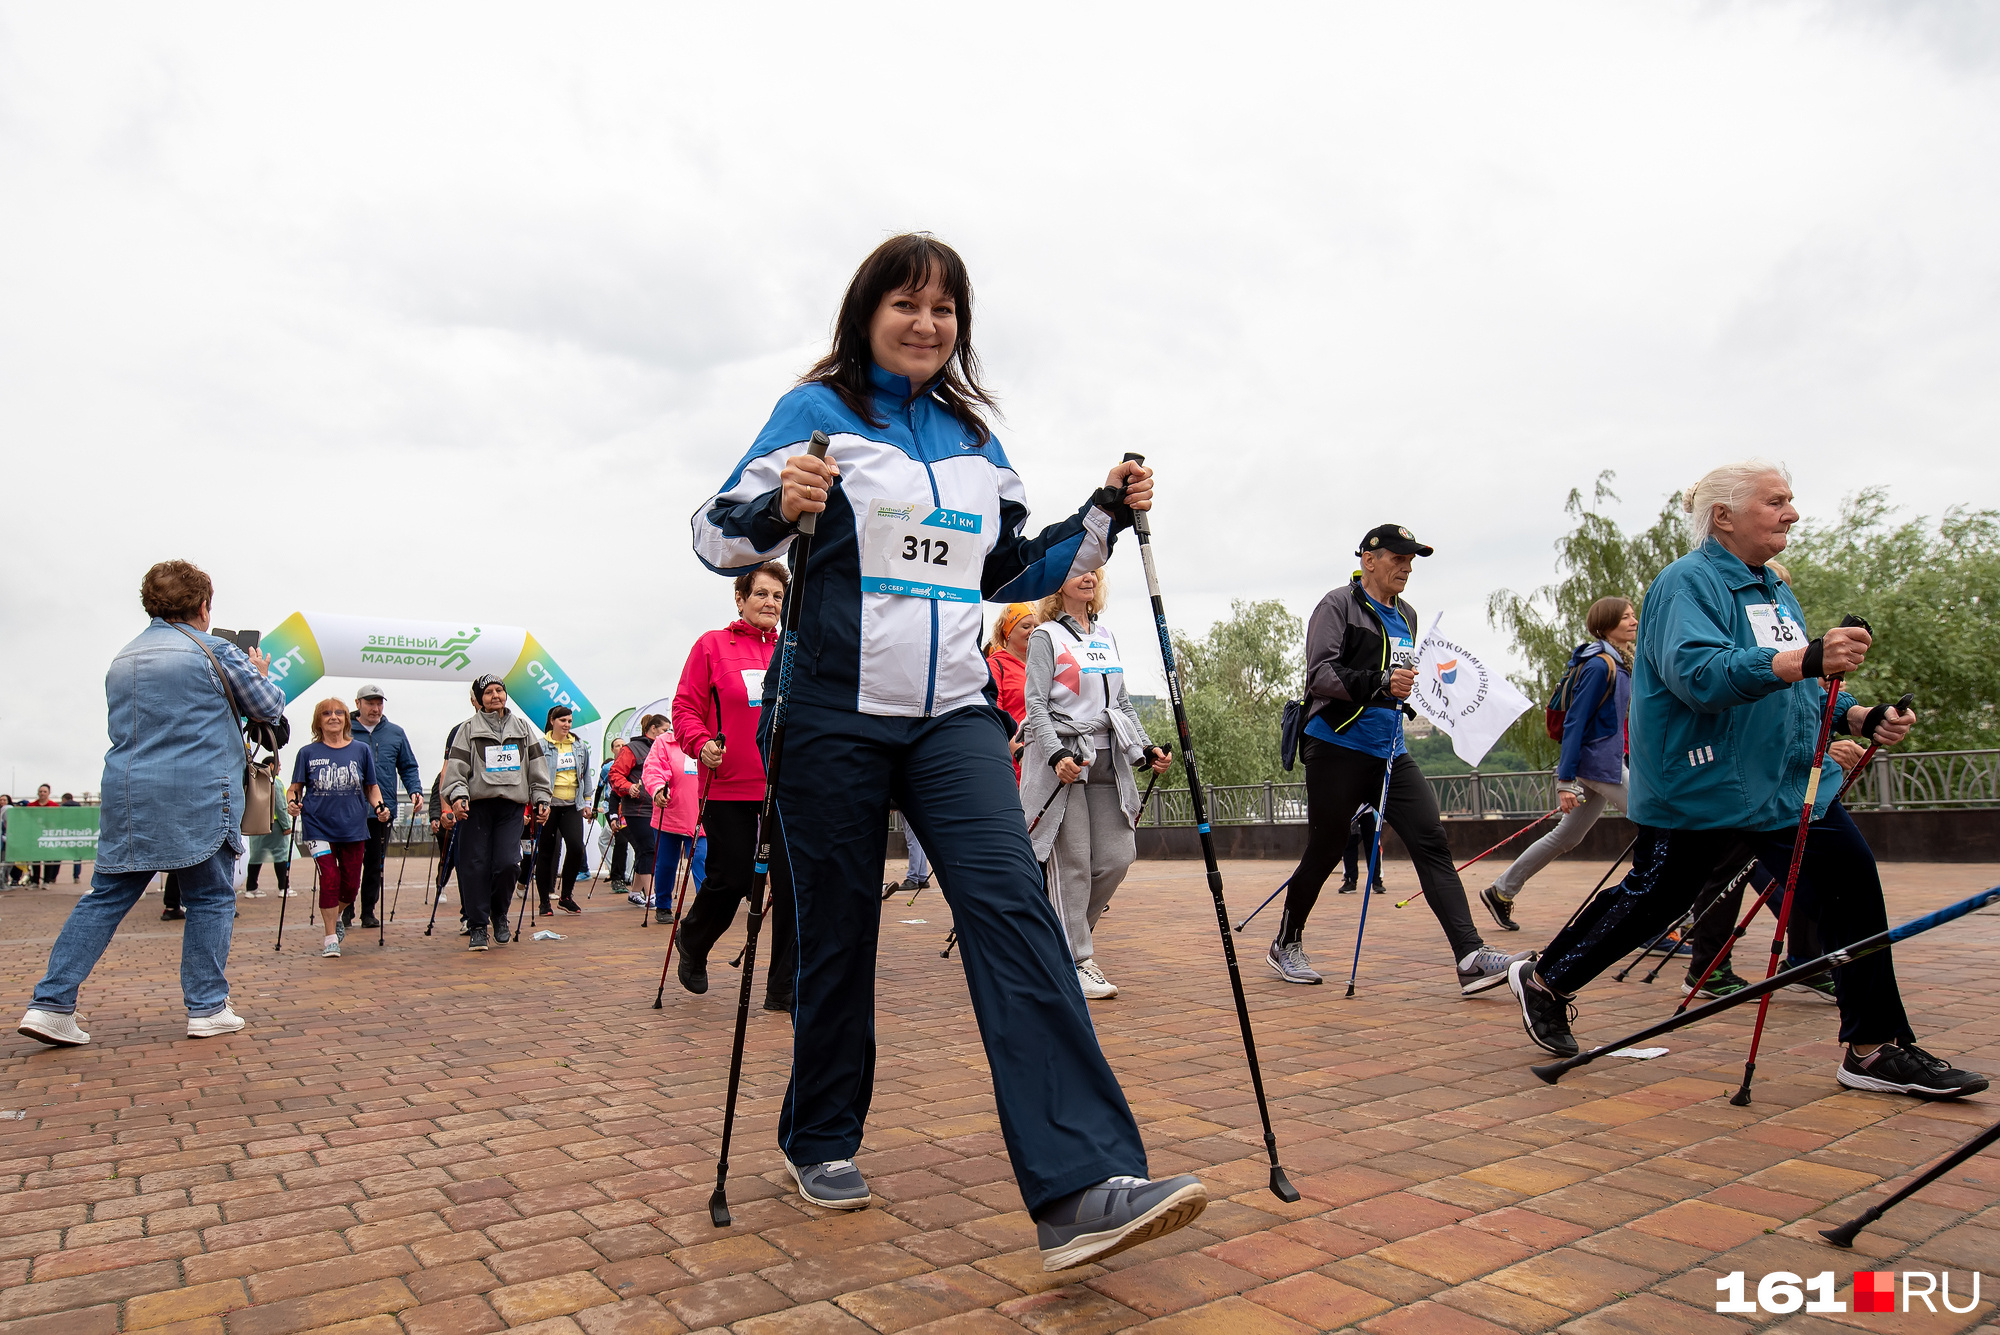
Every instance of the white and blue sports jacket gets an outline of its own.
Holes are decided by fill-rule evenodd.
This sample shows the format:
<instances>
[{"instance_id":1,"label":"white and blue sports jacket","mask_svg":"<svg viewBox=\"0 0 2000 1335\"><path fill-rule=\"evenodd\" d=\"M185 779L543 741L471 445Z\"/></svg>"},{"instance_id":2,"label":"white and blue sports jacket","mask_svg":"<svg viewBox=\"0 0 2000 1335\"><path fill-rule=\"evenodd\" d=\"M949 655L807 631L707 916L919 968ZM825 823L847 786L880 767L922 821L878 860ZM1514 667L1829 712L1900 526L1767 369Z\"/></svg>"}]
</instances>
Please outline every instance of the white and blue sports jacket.
<instances>
[{"instance_id":1,"label":"white and blue sports jacket","mask_svg":"<svg viewBox=\"0 0 2000 1335\"><path fill-rule=\"evenodd\" d=\"M979 651L984 624L979 598L1000 603L1047 597L1071 575L1103 567L1111 554L1114 529L1128 521L1106 493L1095 494L1075 514L1029 538L1025 492L996 438L982 444L938 401L927 393L911 400L909 380L874 367L872 408L885 427L862 421L826 385L804 384L784 396L755 442L718 494L698 508L691 520L695 553L713 571L730 575L777 558L789 549L797 530L780 513L780 474L788 458L806 452L814 430L825 432L841 474L817 523L808 570L793 570L792 597L804 597L792 678L793 700L874 715L925 718L994 699L989 670ZM879 508L936 507L940 540L971 542L978 557L978 588L929 597L890 592L882 579L863 580L860 513L879 501ZM766 699L774 697L777 673L767 680Z\"/></svg>"}]
</instances>

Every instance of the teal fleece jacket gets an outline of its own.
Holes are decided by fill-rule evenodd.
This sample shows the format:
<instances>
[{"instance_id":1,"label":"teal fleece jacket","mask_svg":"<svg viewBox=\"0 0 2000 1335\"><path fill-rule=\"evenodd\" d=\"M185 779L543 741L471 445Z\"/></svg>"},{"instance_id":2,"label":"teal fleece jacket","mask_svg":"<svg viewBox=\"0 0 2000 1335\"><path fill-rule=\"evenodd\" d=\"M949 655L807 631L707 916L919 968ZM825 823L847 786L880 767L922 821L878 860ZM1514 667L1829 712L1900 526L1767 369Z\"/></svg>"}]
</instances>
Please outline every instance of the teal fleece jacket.
<instances>
[{"instance_id":1,"label":"teal fleece jacket","mask_svg":"<svg viewBox=\"0 0 2000 1335\"><path fill-rule=\"evenodd\" d=\"M1752 569L1712 538L1662 571L1645 594L1640 621L1630 715L1630 815L1637 823L1654 828L1775 830L1796 824L1804 801L1826 690L1818 678L1786 684L1771 669L1778 650L1758 644L1750 610L1776 607L1799 628L1806 624L1794 592L1766 568ZM1842 780L1839 766L1824 760L1814 816L1823 816ZM1834 734L1845 733L1845 714L1856 701L1842 691Z\"/></svg>"}]
</instances>

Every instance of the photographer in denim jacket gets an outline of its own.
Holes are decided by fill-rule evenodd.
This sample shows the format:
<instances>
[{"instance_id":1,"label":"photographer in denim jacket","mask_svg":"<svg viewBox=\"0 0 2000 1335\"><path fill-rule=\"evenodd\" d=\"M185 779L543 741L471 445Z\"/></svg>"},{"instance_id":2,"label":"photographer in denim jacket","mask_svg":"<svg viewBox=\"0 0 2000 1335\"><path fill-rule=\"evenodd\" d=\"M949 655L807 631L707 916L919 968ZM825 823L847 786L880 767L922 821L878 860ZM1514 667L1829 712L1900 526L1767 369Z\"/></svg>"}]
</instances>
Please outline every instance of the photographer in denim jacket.
<instances>
[{"instance_id":1,"label":"photographer in denim jacket","mask_svg":"<svg viewBox=\"0 0 2000 1335\"><path fill-rule=\"evenodd\" d=\"M91 893L81 898L63 927L19 1032L53 1046L79 1046L90 1040L75 1020L78 993L124 918L157 872L176 871L186 915L181 976L190 1039L240 1031L245 1022L231 1011L225 970L235 914L232 869L242 853L244 743L234 703L256 721L277 722L286 704L282 691L267 679L268 658L208 634L213 583L197 566L178 560L159 563L148 571L139 590L151 624L116 656L105 678L111 746L104 761L99 837Z\"/></svg>"}]
</instances>

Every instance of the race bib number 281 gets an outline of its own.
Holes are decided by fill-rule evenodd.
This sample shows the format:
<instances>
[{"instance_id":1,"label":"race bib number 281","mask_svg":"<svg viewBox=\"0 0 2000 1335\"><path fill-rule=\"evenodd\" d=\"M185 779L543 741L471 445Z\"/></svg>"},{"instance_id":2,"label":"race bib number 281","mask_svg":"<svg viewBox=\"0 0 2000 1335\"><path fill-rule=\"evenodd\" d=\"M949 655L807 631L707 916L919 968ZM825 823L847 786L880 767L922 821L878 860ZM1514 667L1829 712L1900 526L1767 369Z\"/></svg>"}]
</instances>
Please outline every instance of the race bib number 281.
<instances>
[{"instance_id":1,"label":"race bib number 281","mask_svg":"<svg viewBox=\"0 0 2000 1335\"><path fill-rule=\"evenodd\" d=\"M1809 641L1802 627L1779 606L1772 604L1752 604L1745 609L1757 646L1782 651L1806 648Z\"/></svg>"},{"instance_id":2,"label":"race bib number 281","mask_svg":"<svg viewBox=\"0 0 2000 1335\"><path fill-rule=\"evenodd\" d=\"M914 503L877 499L869 501L862 526L861 581L863 591L958 602L979 603L978 572L983 553L980 515Z\"/></svg>"}]
</instances>

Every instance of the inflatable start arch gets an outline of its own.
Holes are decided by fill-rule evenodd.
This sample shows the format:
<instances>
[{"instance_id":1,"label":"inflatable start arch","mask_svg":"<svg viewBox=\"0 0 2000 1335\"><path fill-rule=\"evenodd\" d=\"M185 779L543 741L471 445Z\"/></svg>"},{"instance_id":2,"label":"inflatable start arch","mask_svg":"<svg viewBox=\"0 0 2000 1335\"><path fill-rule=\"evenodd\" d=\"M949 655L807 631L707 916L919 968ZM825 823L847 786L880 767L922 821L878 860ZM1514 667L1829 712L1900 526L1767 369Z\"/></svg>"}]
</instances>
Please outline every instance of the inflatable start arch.
<instances>
[{"instance_id":1,"label":"inflatable start arch","mask_svg":"<svg viewBox=\"0 0 2000 1335\"><path fill-rule=\"evenodd\" d=\"M296 612L262 638L261 647L271 658L271 678L282 687L288 705L324 676L468 683L485 673L502 677L510 697L533 720L550 705L565 704L574 710L574 726L581 728L600 718L597 710L528 631L518 628Z\"/></svg>"}]
</instances>

